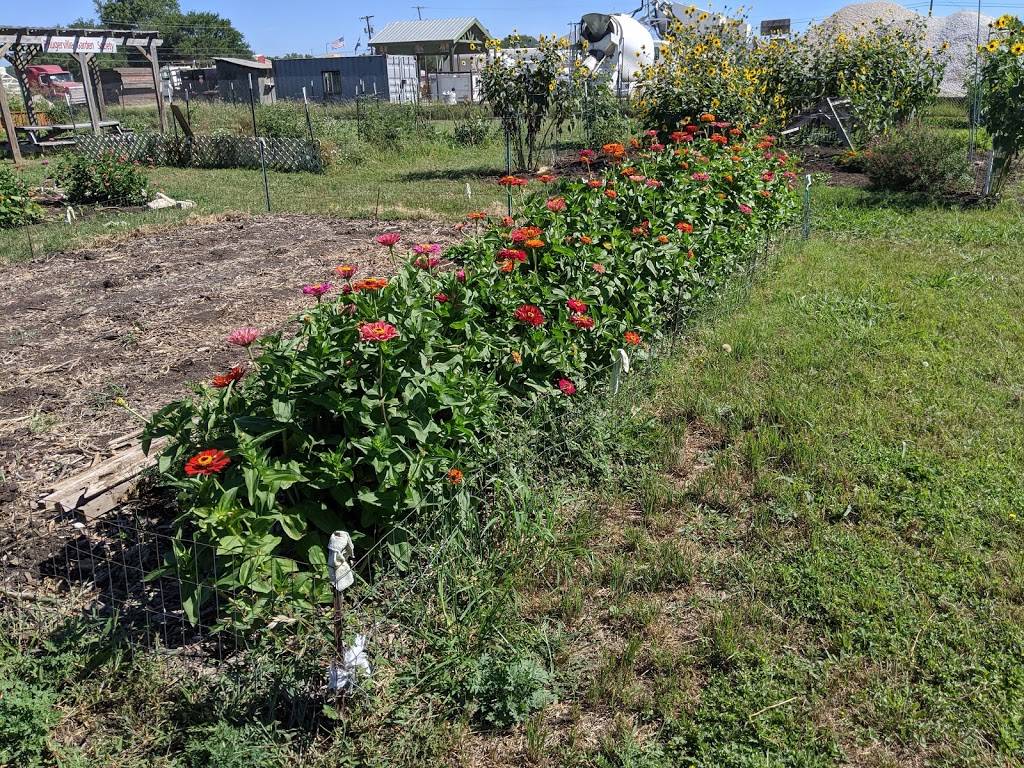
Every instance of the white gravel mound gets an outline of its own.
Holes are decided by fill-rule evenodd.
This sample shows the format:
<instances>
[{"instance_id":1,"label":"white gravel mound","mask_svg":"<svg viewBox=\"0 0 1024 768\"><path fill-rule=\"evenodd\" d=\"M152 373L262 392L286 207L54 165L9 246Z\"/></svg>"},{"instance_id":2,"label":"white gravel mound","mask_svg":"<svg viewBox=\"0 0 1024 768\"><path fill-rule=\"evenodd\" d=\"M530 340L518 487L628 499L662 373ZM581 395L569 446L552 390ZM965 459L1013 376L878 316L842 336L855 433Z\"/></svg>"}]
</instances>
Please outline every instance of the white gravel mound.
<instances>
[{"instance_id":1,"label":"white gravel mound","mask_svg":"<svg viewBox=\"0 0 1024 768\"><path fill-rule=\"evenodd\" d=\"M946 70L940 88L940 95L954 97L964 96L966 92L966 83L974 73L978 17L977 12L960 11L947 16L934 16L929 18L894 3L884 2L867 2L846 5L820 23L820 28L835 33L841 32L848 35L867 34L872 28L876 19L888 24L925 25L927 46L946 60ZM981 14L981 38L983 43L987 38L988 24L994 21L992 17ZM941 51L944 43L949 45L945 51Z\"/></svg>"}]
</instances>

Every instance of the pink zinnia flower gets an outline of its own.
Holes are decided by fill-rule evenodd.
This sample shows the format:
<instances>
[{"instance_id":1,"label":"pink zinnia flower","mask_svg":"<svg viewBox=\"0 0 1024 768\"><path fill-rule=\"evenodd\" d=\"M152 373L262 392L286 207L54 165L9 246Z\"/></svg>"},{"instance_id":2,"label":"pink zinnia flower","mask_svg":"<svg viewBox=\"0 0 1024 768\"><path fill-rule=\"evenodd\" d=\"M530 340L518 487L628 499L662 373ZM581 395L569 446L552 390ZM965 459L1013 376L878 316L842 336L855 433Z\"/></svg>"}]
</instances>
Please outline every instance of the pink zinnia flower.
<instances>
[{"instance_id":1,"label":"pink zinnia flower","mask_svg":"<svg viewBox=\"0 0 1024 768\"><path fill-rule=\"evenodd\" d=\"M457 282L464 283L466 282L466 272L463 268L456 271L455 275Z\"/></svg>"},{"instance_id":2,"label":"pink zinnia flower","mask_svg":"<svg viewBox=\"0 0 1024 768\"><path fill-rule=\"evenodd\" d=\"M661 187L664 185L661 181L654 179L647 179L645 183L647 187L656 189Z\"/></svg>"},{"instance_id":3,"label":"pink zinnia flower","mask_svg":"<svg viewBox=\"0 0 1024 768\"><path fill-rule=\"evenodd\" d=\"M629 180L636 183L640 183L646 181L646 176L636 174L628 176Z\"/></svg>"},{"instance_id":4,"label":"pink zinnia flower","mask_svg":"<svg viewBox=\"0 0 1024 768\"><path fill-rule=\"evenodd\" d=\"M342 278L348 280L357 272L357 266L348 264L335 267L335 272Z\"/></svg>"},{"instance_id":5,"label":"pink zinnia flower","mask_svg":"<svg viewBox=\"0 0 1024 768\"><path fill-rule=\"evenodd\" d=\"M301 290L304 295L313 296L318 299L330 291L333 288L329 282L320 282L322 283L308 284L304 285Z\"/></svg>"},{"instance_id":6,"label":"pink zinnia flower","mask_svg":"<svg viewBox=\"0 0 1024 768\"><path fill-rule=\"evenodd\" d=\"M579 151L579 159L583 162L588 164L595 159L597 154L595 150L589 149L584 149Z\"/></svg>"},{"instance_id":7,"label":"pink zinnia flower","mask_svg":"<svg viewBox=\"0 0 1024 768\"><path fill-rule=\"evenodd\" d=\"M440 245L436 243L421 243L413 246L414 253L421 255L431 255L439 253L441 249Z\"/></svg>"},{"instance_id":8,"label":"pink zinnia flower","mask_svg":"<svg viewBox=\"0 0 1024 768\"><path fill-rule=\"evenodd\" d=\"M569 396L576 394L576 386L572 381L566 378L559 378L557 385L559 389L564 395Z\"/></svg>"},{"instance_id":9,"label":"pink zinnia flower","mask_svg":"<svg viewBox=\"0 0 1024 768\"><path fill-rule=\"evenodd\" d=\"M704 182L710 180L710 175L705 172L696 172L691 175L691 179L695 181Z\"/></svg>"},{"instance_id":10,"label":"pink zinnia flower","mask_svg":"<svg viewBox=\"0 0 1024 768\"><path fill-rule=\"evenodd\" d=\"M761 180L765 182L771 182L775 179L775 174L770 171L765 171L761 176Z\"/></svg>"},{"instance_id":11,"label":"pink zinnia flower","mask_svg":"<svg viewBox=\"0 0 1024 768\"><path fill-rule=\"evenodd\" d=\"M660 143L653 143L650 147L651 150L655 152L660 152L665 149L665 145Z\"/></svg>"},{"instance_id":12,"label":"pink zinnia flower","mask_svg":"<svg viewBox=\"0 0 1024 768\"><path fill-rule=\"evenodd\" d=\"M258 339L262 335L258 328L251 327L242 327L231 332L227 337L228 343L237 346L244 347L248 347Z\"/></svg>"},{"instance_id":13,"label":"pink zinnia flower","mask_svg":"<svg viewBox=\"0 0 1024 768\"><path fill-rule=\"evenodd\" d=\"M740 204L739 209L743 214L748 215L752 215L753 209L749 206L744 204Z\"/></svg>"},{"instance_id":14,"label":"pink zinnia flower","mask_svg":"<svg viewBox=\"0 0 1024 768\"><path fill-rule=\"evenodd\" d=\"M363 341L382 343L398 337L397 329L389 323L382 321L378 321L370 323L365 323L359 326L360 339Z\"/></svg>"},{"instance_id":15,"label":"pink zinnia flower","mask_svg":"<svg viewBox=\"0 0 1024 768\"><path fill-rule=\"evenodd\" d=\"M566 210L566 201L561 197L554 197L547 200L546 205L547 209L552 212L560 212Z\"/></svg>"},{"instance_id":16,"label":"pink zinnia flower","mask_svg":"<svg viewBox=\"0 0 1024 768\"><path fill-rule=\"evenodd\" d=\"M526 262L527 258L526 252L520 249L502 248L499 252L497 258L498 261L507 261Z\"/></svg>"},{"instance_id":17,"label":"pink zinnia flower","mask_svg":"<svg viewBox=\"0 0 1024 768\"><path fill-rule=\"evenodd\" d=\"M435 300L439 303L443 304L444 303L448 303L449 299L448 295L442 292L440 292L435 295Z\"/></svg>"},{"instance_id":18,"label":"pink zinnia flower","mask_svg":"<svg viewBox=\"0 0 1024 768\"><path fill-rule=\"evenodd\" d=\"M388 232L377 236L376 240L378 244L391 248L395 246L401 239L401 234L394 232Z\"/></svg>"},{"instance_id":19,"label":"pink zinnia flower","mask_svg":"<svg viewBox=\"0 0 1024 768\"><path fill-rule=\"evenodd\" d=\"M587 310L587 304L581 300L575 298L571 298L565 303L571 312L576 313L585 313Z\"/></svg>"}]
</instances>

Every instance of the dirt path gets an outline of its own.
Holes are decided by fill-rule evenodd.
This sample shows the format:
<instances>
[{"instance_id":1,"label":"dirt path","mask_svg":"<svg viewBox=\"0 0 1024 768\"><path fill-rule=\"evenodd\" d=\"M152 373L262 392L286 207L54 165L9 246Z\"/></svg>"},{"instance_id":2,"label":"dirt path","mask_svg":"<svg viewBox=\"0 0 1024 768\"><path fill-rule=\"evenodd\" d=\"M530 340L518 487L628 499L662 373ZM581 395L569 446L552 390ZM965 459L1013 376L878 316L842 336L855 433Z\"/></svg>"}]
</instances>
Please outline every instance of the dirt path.
<instances>
[{"instance_id":1,"label":"dirt path","mask_svg":"<svg viewBox=\"0 0 1024 768\"><path fill-rule=\"evenodd\" d=\"M453 240L451 226L438 222L387 223L295 215L229 216L157 234L140 235L108 245L61 254L0 269L0 560L7 559L29 527L36 528L42 520L35 507L40 494L58 480L85 469L111 440L135 430L141 425L113 401L123 396L135 410L145 414L188 392L189 382L206 379L242 358L222 340L229 331L242 325L275 328L311 301L299 291L301 284L331 278L333 266L356 263L362 276L394 271L386 254L373 237L384 229L400 229L406 242Z\"/></svg>"}]
</instances>

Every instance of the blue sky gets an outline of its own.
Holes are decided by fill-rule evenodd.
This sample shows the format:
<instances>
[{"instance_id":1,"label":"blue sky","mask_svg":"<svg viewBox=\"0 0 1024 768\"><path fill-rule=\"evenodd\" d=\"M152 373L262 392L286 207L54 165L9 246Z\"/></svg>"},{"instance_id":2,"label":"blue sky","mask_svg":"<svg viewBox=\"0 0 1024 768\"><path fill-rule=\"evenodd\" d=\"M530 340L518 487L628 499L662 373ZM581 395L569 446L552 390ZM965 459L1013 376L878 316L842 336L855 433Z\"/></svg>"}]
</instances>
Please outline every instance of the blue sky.
<instances>
[{"instance_id":1,"label":"blue sky","mask_svg":"<svg viewBox=\"0 0 1024 768\"><path fill-rule=\"evenodd\" d=\"M344 52L351 53L358 39L366 40L360 15L374 14L373 25L377 29L392 20L416 18L415 3L424 5L424 19L475 14L493 35L501 37L515 29L523 33L566 33L570 22L576 21L586 12L629 12L640 4L640 0L564 0L557 2L544 0L383 0L181 0L182 9L215 11L231 19L244 34L257 52L272 55L290 52L321 53L330 40L343 36L347 42ZM2 22L20 26L55 26L80 16L92 16L92 0L49 0L45 3L12 2L3 12ZM802 28L812 19L820 20L846 3L841 0L755 0L746 3L752 24L766 18L793 18L795 27ZM958 3L936 0L936 13L947 14L970 2ZM926 13L927 1L911 0L906 5ZM995 10L997 4L986 2L985 7ZM726 7L717 2L713 8Z\"/></svg>"}]
</instances>

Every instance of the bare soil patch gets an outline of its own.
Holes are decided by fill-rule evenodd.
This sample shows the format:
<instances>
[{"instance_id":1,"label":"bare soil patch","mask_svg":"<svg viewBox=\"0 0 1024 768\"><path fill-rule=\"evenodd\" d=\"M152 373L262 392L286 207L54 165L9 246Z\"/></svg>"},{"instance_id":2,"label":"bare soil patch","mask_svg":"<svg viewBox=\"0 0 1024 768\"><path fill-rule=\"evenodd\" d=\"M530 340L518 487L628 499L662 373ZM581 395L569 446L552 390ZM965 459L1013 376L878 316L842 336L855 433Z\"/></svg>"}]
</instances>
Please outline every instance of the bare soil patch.
<instances>
[{"instance_id":1,"label":"bare soil patch","mask_svg":"<svg viewBox=\"0 0 1024 768\"><path fill-rule=\"evenodd\" d=\"M189 391L189 383L209 378L243 359L238 350L224 343L225 335L238 326L279 328L311 301L299 291L303 283L329 279L340 263L358 264L360 276L383 275L395 271L386 251L373 240L384 229L400 229L406 242L435 241L447 244L457 235L443 221L379 222L300 215L232 216L197 222L159 234L139 234L109 243L2 268L0 284L0 564L25 555L26 540L45 535L46 523L35 507L40 494L59 480L86 469L97 457L105 456L108 442L140 428L139 421L113 401L123 396L138 413L147 414Z\"/></svg>"}]
</instances>

